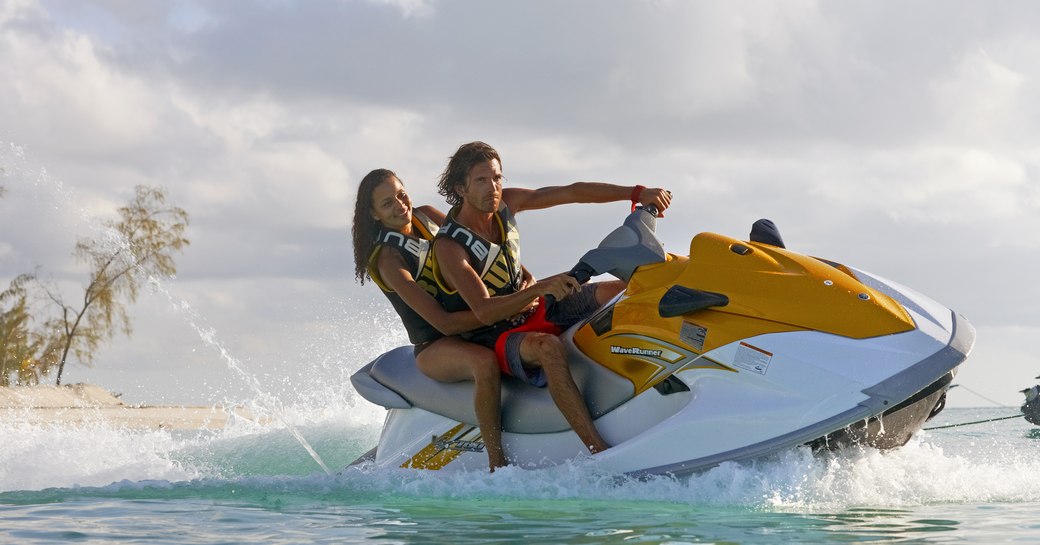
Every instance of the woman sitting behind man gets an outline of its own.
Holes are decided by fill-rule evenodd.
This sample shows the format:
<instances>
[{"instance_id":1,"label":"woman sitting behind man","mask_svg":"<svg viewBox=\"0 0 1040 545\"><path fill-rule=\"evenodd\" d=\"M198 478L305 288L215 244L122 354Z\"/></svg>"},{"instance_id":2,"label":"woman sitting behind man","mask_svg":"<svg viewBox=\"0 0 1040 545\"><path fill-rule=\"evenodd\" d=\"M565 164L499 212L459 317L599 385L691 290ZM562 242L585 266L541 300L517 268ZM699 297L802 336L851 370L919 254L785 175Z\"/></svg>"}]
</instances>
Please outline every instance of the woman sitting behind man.
<instances>
[{"instance_id":1,"label":"woman sitting behind man","mask_svg":"<svg viewBox=\"0 0 1040 545\"><path fill-rule=\"evenodd\" d=\"M484 326L471 311L446 312L436 298L437 286L433 270L432 240L446 216L434 207L422 206L414 209L401 180L391 170L377 169L365 176L359 186L353 222L353 238L356 279L363 284L367 277L378 285L401 317L411 342L415 345L417 367L429 377L442 382L475 381L474 402L478 422L487 452L491 471L506 464L501 438L501 376L495 353L490 349L461 339L456 335ZM548 292L546 286L533 283L533 279L525 269L525 286L530 285L531 303Z\"/></svg>"}]
</instances>

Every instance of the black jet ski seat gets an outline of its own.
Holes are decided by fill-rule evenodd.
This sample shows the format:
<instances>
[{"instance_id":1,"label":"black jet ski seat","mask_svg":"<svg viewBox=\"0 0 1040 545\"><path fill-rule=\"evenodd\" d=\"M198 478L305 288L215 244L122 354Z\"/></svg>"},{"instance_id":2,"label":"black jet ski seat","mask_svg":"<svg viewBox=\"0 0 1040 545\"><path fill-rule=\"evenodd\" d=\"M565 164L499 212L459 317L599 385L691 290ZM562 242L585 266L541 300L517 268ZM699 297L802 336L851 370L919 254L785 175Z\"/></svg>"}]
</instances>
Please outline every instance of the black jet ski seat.
<instances>
[{"instance_id":1,"label":"black jet ski seat","mask_svg":"<svg viewBox=\"0 0 1040 545\"><path fill-rule=\"evenodd\" d=\"M473 396L473 382L442 383L428 377L417 369L412 346L403 346L385 353L356 372L351 378L352 386L367 400L387 408L407 408L416 407L465 423L476 424ZM570 430L570 426L554 403L548 389L535 387L508 376L503 376L502 391L502 423L504 431L515 433L546 433ZM570 364L575 383L585 398L593 420L607 413L631 398L635 391L632 382L583 356L577 357L572 356ZM571 343L570 336L566 335L560 338L567 344ZM581 354L578 350L568 349L569 354Z\"/></svg>"}]
</instances>

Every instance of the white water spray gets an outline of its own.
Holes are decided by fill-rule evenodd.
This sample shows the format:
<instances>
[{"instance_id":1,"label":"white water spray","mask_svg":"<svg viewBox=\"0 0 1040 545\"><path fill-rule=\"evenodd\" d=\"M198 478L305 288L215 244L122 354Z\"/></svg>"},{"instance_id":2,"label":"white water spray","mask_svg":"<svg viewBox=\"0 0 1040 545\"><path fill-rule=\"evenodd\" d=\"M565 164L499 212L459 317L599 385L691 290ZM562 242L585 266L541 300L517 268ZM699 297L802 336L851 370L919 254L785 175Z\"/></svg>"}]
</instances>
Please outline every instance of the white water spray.
<instances>
[{"instance_id":1,"label":"white water spray","mask_svg":"<svg viewBox=\"0 0 1040 545\"><path fill-rule=\"evenodd\" d=\"M164 279L146 272L144 279L153 290L164 295L174 310L185 317L186 322L197 334L204 343L217 351L228 368L239 376L252 390L257 406L270 412L284 427L327 474L333 474L327 465L296 427L289 422L276 399L265 391L256 376L246 371L237 360L216 337L216 330L202 325L203 321L196 310L186 301L176 296L165 286ZM5 159L8 155L16 161L16 170L12 173L8 164L0 173L5 179L16 173L21 178L32 179L35 186L45 188L62 210L73 210L73 191L64 187L61 181L50 176L44 168L32 169L26 166L26 155L23 148L12 143L0 143L0 159ZM128 240L120 233L111 229L103 229L100 221L86 210L79 208L80 218L108 244L116 247L121 251L116 253L128 264L143 272L137 265Z\"/></svg>"},{"instance_id":2,"label":"white water spray","mask_svg":"<svg viewBox=\"0 0 1040 545\"><path fill-rule=\"evenodd\" d=\"M284 413L277 407L281 404L272 396L265 391L255 376L243 369L239 362L216 337L216 331L212 328L201 325L201 319L197 311L188 303L182 299L176 297L165 287L160 279L150 275L147 280L153 289L166 296L173 308L183 314L187 323L198 335L203 342L218 351L228 368L234 372L249 385L257 399L258 405L270 411L276 419L284 425L287 431L295 438L314 460L327 474L332 475L331 471L320 456L296 428L285 418Z\"/></svg>"}]
</instances>

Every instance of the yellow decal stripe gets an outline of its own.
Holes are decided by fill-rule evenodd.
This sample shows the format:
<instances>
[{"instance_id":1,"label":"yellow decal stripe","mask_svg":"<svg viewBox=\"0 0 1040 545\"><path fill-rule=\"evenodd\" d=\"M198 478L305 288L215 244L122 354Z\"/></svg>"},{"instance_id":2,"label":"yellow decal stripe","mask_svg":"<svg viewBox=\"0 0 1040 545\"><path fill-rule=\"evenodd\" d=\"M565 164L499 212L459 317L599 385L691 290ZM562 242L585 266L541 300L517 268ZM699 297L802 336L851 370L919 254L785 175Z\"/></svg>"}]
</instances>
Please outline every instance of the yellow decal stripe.
<instances>
[{"instance_id":1,"label":"yellow decal stripe","mask_svg":"<svg viewBox=\"0 0 1040 545\"><path fill-rule=\"evenodd\" d=\"M403 468L439 470L456 459L462 453L458 450L446 449L441 446L452 440L467 425L460 423L444 434L435 438L431 442L403 464L400 466ZM464 434L474 429L470 427Z\"/></svg>"}]
</instances>

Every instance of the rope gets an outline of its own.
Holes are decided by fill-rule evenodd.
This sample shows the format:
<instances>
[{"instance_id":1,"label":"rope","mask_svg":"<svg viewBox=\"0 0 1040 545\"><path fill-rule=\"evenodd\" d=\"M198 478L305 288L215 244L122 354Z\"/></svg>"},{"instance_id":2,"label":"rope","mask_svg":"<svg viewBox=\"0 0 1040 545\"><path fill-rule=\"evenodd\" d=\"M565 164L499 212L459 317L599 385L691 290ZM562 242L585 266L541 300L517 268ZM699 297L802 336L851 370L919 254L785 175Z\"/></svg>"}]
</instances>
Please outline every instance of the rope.
<instances>
[{"instance_id":1,"label":"rope","mask_svg":"<svg viewBox=\"0 0 1040 545\"><path fill-rule=\"evenodd\" d=\"M925 431L935 430L958 427L978 424L1023 417L1023 414L1009 416L989 419L979 421L947 425L928 428L924 428Z\"/></svg>"},{"instance_id":2,"label":"rope","mask_svg":"<svg viewBox=\"0 0 1040 545\"><path fill-rule=\"evenodd\" d=\"M1003 408L1013 409L1016 408L998 402L962 384L955 385L961 388L996 406Z\"/></svg>"}]
</instances>

